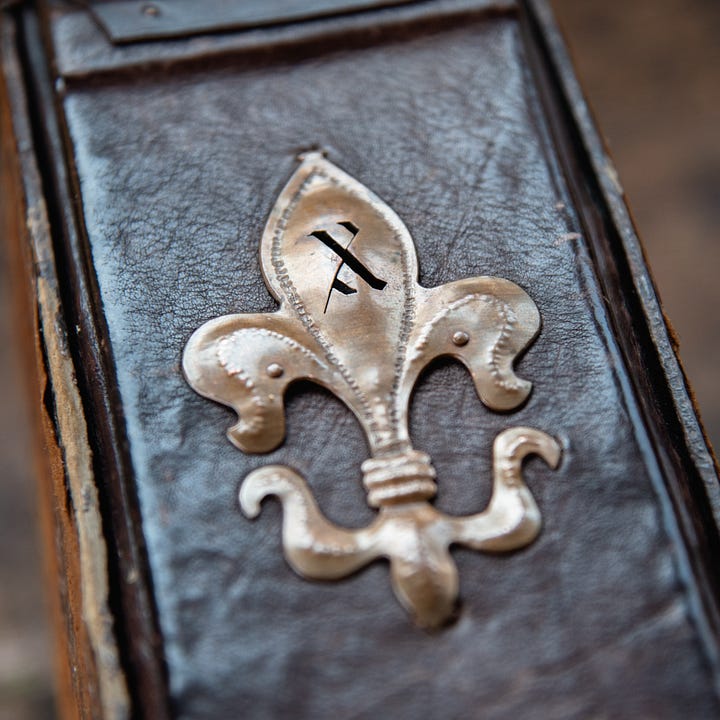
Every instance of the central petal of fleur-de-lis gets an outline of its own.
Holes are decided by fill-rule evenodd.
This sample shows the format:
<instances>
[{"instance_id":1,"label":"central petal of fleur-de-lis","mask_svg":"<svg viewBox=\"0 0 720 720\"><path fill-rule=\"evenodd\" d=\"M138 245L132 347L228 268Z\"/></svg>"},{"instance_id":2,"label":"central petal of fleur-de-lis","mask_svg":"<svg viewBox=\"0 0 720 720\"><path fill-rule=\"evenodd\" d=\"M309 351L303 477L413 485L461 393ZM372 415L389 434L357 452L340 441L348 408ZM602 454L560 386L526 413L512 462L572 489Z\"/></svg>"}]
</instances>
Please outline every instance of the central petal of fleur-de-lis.
<instances>
[{"instance_id":1,"label":"central petal of fleur-de-lis","mask_svg":"<svg viewBox=\"0 0 720 720\"><path fill-rule=\"evenodd\" d=\"M436 493L435 472L428 455L412 448L408 430L408 407L412 390L422 370L437 356L453 356L468 368L481 401L492 410L508 411L521 405L530 392L530 383L515 376L512 362L539 332L540 318L533 300L515 283L495 277L472 277L434 288L420 287L414 243L400 218L367 188L316 153L307 154L279 196L261 239L261 263L267 287L281 305L275 313L227 315L207 322L194 333L184 351L183 367L188 382L199 394L232 407L240 417L227 436L242 452L269 452L282 443L285 434L284 393L290 382L306 378L332 391L355 413L367 436L372 456L362 464L368 504L380 510L372 525L359 530L340 528L323 517L304 479L286 466L266 466L247 475L240 489L240 505L247 516L257 516L263 497L276 495L284 505L283 542L286 559L301 576L318 579L337 579L352 573L378 557L389 558L395 594L422 627L437 627L452 615L458 592L457 571L448 547L456 543L478 550L507 551L532 543L540 528L540 513L520 474L523 457L537 453L553 468L559 463L560 447L553 437L531 428L510 428L495 438L493 492L488 508L474 516L456 517L442 514L428 502Z\"/></svg>"}]
</instances>

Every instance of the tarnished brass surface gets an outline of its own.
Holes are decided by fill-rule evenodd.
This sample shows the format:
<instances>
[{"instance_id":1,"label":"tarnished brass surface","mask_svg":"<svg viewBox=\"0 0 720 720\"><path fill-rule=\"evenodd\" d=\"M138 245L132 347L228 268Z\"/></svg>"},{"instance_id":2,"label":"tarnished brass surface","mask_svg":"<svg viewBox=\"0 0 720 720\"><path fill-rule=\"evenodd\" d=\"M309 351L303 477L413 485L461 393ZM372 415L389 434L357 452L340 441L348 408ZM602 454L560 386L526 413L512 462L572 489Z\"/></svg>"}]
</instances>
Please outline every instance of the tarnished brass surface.
<instances>
[{"instance_id":1,"label":"tarnished brass surface","mask_svg":"<svg viewBox=\"0 0 720 720\"><path fill-rule=\"evenodd\" d=\"M539 332L540 318L533 300L515 283L496 277L470 278L427 289L417 283L418 267L413 241L399 217L373 193L317 153L306 154L272 209L261 242L261 263L267 287L281 305L277 313L228 315L205 323L193 334L185 349L183 367L188 382L199 394L235 408L240 420L227 433L232 443L245 452L269 452L283 442L285 431L283 396L290 382L306 378L332 391L351 408L367 434L371 456L362 466L368 504L379 509L378 517L367 529L342 529L323 518L304 479L288 467L271 465L248 474L240 490L240 505L249 518L258 515L262 498L276 495L284 505L283 545L288 562L301 576L331 580L350 574L379 556L390 559L394 593L422 627L437 627L452 615L458 592L457 570L447 548L455 542L477 550L507 551L532 543L540 528L540 513L520 474L523 457L536 453L554 468L560 460L560 446L553 437L532 428L510 428L495 438L493 492L488 508L475 516L453 517L440 513L428 502L436 493L435 472L428 455L412 448L408 430L408 403L418 375L438 356L453 356L469 369L481 401L492 410L509 411L524 403L532 384L514 375L513 361Z\"/></svg>"}]
</instances>

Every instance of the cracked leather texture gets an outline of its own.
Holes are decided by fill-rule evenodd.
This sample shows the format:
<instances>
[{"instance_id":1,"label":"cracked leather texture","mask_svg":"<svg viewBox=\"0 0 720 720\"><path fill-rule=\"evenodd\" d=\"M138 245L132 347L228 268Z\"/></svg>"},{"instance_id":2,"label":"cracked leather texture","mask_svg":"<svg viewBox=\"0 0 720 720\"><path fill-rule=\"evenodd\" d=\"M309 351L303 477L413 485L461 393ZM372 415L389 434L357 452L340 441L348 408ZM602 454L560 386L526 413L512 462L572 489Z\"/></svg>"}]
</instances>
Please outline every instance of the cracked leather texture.
<instances>
[{"instance_id":1,"label":"cracked leather texture","mask_svg":"<svg viewBox=\"0 0 720 720\"><path fill-rule=\"evenodd\" d=\"M490 17L457 29L386 40L372 47L334 50L292 62L271 54L259 65L239 59L224 66L70 88L64 103L82 191L84 216L118 378L166 658L172 703L178 718L604 718L710 718L719 710L663 516L663 492L631 399L623 388L625 372L610 333L587 248L556 165L529 77L515 19ZM463 604L457 623L432 635L414 628L392 595L386 564L379 562L342 583L302 581L286 566L280 547L280 504L271 500L255 522L241 516L236 498L239 481L251 470L269 463L286 463L305 475L328 518L351 527L367 524L374 514L366 504L359 467L368 450L358 423L337 399L308 385L292 389L288 404L288 437L282 448L265 456L242 454L224 438L234 414L194 393L181 377L180 358L188 337L204 321L231 312L269 312L275 307L259 272L259 239L268 214L295 165L297 153L315 146L388 203L408 226L417 246L422 285L433 286L474 275L497 275L521 285L542 313L542 332L517 367L535 385L528 404L513 414L494 414L480 404L466 370L448 361L423 376L411 407L411 431L415 447L430 453L438 472L438 507L453 514L480 511L489 498L492 439L507 426L530 425L561 438L565 454L557 472L534 458L524 473L544 517L540 539L523 551L498 556L456 550Z\"/></svg>"}]
</instances>

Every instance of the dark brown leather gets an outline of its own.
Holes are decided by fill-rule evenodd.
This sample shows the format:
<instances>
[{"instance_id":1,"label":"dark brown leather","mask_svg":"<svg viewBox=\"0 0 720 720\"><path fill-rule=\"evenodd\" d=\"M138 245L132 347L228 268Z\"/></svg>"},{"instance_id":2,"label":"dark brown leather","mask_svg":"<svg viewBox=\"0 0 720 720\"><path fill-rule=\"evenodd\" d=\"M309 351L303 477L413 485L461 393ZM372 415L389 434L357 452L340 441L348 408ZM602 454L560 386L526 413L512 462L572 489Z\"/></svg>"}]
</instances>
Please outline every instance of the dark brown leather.
<instances>
[{"instance_id":1,"label":"dark brown leather","mask_svg":"<svg viewBox=\"0 0 720 720\"><path fill-rule=\"evenodd\" d=\"M720 707L713 689L712 651L668 485L642 411L613 308L607 306L597 274L602 268L575 193L536 77L528 70L534 60L518 17L478 14L472 20L375 34L347 46L338 37L321 47L226 57L212 64L67 82L62 103L81 201L82 215L117 384L115 412L123 416L150 576L162 639L172 713L178 718L461 718L716 717ZM422 284L429 287L474 275L498 275L519 284L536 301L543 320L541 335L519 364L519 374L535 383L529 402L516 413L497 415L482 407L463 368L441 363L425 376L413 401L411 430L415 446L430 453L438 473L438 506L454 514L480 510L489 497L491 443L496 434L513 424L537 427L562 439L565 454L557 472L531 460L525 473L544 518L544 531L535 545L506 557L457 551L463 606L456 624L431 635L412 626L392 595L386 566L379 562L343 583L312 583L295 576L281 557L279 505L269 502L254 523L239 514L237 484L252 469L277 461L294 467L307 478L322 508L333 521L356 527L372 519L359 479L367 445L351 413L322 390L296 387L288 403L288 438L282 448L265 456L245 456L223 436L234 416L193 393L179 372L183 345L200 323L225 313L273 311L258 264L259 238L267 216L301 152L316 146L395 209L416 240Z\"/></svg>"}]
</instances>

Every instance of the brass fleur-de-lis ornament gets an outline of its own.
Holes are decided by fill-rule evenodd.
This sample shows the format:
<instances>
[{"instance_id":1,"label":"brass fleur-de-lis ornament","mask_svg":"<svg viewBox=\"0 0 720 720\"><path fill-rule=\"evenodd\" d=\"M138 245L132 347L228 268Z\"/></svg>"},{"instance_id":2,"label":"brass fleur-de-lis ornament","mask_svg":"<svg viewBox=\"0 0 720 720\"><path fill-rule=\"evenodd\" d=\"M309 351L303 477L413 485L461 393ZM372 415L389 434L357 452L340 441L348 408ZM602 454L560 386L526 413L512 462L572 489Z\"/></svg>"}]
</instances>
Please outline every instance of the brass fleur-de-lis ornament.
<instances>
[{"instance_id":1,"label":"brass fleur-de-lis ornament","mask_svg":"<svg viewBox=\"0 0 720 720\"><path fill-rule=\"evenodd\" d=\"M389 558L394 593L422 627L438 627L452 615L458 594L457 570L448 548L457 543L476 550L507 551L528 545L539 535L540 512L520 473L523 457L536 453L555 469L561 455L558 441L544 432L524 427L509 428L495 438L492 498L484 512L464 517L447 516L428 502L436 494L435 471L427 454L412 448L408 430L408 407L412 390L422 370L437 356L455 357L469 369L481 401L492 410L508 411L521 405L532 387L514 374L513 361L538 333L541 319L533 300L516 284L496 277L475 277L432 288L420 287L414 243L400 218L372 192L317 153L306 154L276 201L261 239L261 263L266 285L281 307L274 313L229 315L206 322L189 338L182 363L187 381L199 394L234 408L240 420L227 431L230 441L245 453L269 452L282 443L285 433L283 394L293 380L308 379L335 393L356 415L368 438L371 457L361 465L368 504L380 511L372 524L359 530L341 528L323 517L304 478L287 466L270 465L251 472L240 486L239 502L246 516L257 517L262 499L273 494L283 503L283 543L286 560L303 578L339 579L380 557Z\"/></svg>"}]
</instances>

